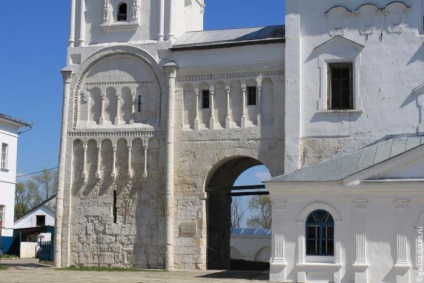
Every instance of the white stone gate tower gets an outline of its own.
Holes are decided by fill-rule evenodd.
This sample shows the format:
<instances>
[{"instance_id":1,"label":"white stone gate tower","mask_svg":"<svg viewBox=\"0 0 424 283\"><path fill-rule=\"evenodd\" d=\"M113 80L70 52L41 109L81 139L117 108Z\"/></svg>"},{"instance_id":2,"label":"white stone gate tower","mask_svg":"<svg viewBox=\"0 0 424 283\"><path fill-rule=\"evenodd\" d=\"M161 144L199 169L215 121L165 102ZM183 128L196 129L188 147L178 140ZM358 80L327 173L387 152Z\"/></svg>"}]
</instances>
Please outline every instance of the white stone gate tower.
<instances>
[{"instance_id":1,"label":"white stone gate tower","mask_svg":"<svg viewBox=\"0 0 424 283\"><path fill-rule=\"evenodd\" d=\"M67 67L62 70L64 81L64 95L57 203L55 266L116 266L171 269L176 268L199 269L228 267L229 260L230 190L239 174L253 165L265 164L273 175L282 173L284 166L281 158L273 158L284 155L283 84L284 28L279 26L219 31L203 31L203 15L205 6L203 0L71 0L71 17Z\"/></svg>"}]
</instances>

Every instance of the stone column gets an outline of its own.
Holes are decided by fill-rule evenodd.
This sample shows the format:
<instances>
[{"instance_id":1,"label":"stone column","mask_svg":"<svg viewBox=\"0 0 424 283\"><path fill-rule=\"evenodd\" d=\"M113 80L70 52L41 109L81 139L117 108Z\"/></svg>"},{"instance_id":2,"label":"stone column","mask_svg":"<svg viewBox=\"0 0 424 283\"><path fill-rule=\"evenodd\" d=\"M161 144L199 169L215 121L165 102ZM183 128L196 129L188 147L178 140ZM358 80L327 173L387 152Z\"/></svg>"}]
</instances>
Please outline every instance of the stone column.
<instances>
[{"instance_id":1,"label":"stone column","mask_svg":"<svg viewBox=\"0 0 424 283\"><path fill-rule=\"evenodd\" d=\"M88 146L86 141L84 141L83 148L83 168L81 176L81 179L86 183L87 174L86 170L87 164L86 166L87 160L87 152Z\"/></svg>"},{"instance_id":2,"label":"stone column","mask_svg":"<svg viewBox=\"0 0 424 283\"><path fill-rule=\"evenodd\" d=\"M112 160L112 170L111 177L114 182L116 178L116 163L117 157L116 159L117 151L117 145L114 144L112 147L113 151Z\"/></svg>"},{"instance_id":3,"label":"stone column","mask_svg":"<svg viewBox=\"0 0 424 283\"><path fill-rule=\"evenodd\" d=\"M172 42L175 40L174 29L175 8L175 0L169 0L169 27L168 40Z\"/></svg>"},{"instance_id":4,"label":"stone column","mask_svg":"<svg viewBox=\"0 0 424 283\"><path fill-rule=\"evenodd\" d=\"M135 103L136 95L135 93L131 93L132 100L131 107L131 113L130 124L134 124L135 118Z\"/></svg>"},{"instance_id":5,"label":"stone column","mask_svg":"<svg viewBox=\"0 0 424 283\"><path fill-rule=\"evenodd\" d=\"M130 145L127 146L128 152L128 171L127 175L129 179L130 178L132 177L132 172L133 174L132 169L132 146Z\"/></svg>"},{"instance_id":6,"label":"stone column","mask_svg":"<svg viewBox=\"0 0 424 283\"><path fill-rule=\"evenodd\" d=\"M226 115L225 128L228 129L230 128L231 124L230 107L230 95L231 87L229 86L227 86L225 87L226 93L227 111Z\"/></svg>"},{"instance_id":7,"label":"stone column","mask_svg":"<svg viewBox=\"0 0 424 283\"><path fill-rule=\"evenodd\" d=\"M355 282L362 283L368 282L368 278L367 274L368 264L366 260L366 230L365 226L366 216L367 200L354 200L354 205L355 225L354 227L355 231L356 253L356 257L355 261L353 265L355 276Z\"/></svg>"},{"instance_id":8,"label":"stone column","mask_svg":"<svg viewBox=\"0 0 424 283\"><path fill-rule=\"evenodd\" d=\"M260 84L258 85L257 86L257 107L258 111L257 118L257 125L260 126L261 124L261 95L262 85Z\"/></svg>"},{"instance_id":9,"label":"stone column","mask_svg":"<svg viewBox=\"0 0 424 283\"><path fill-rule=\"evenodd\" d=\"M100 140L97 146L98 153L97 160L97 168L95 176L97 180L100 180L102 176L101 167L101 142Z\"/></svg>"},{"instance_id":10,"label":"stone column","mask_svg":"<svg viewBox=\"0 0 424 283\"><path fill-rule=\"evenodd\" d=\"M165 267L168 271L174 269L174 192L174 135L175 113L175 92L177 72L178 66L173 62L168 62L164 67L168 77L168 113L166 127L167 127L166 136L166 191L165 195L166 205L166 248Z\"/></svg>"},{"instance_id":11,"label":"stone column","mask_svg":"<svg viewBox=\"0 0 424 283\"><path fill-rule=\"evenodd\" d=\"M102 93L101 94L101 102L100 109L101 107L100 111L101 111L99 119L99 125L103 125L104 123L104 108L106 97L106 93L104 92Z\"/></svg>"},{"instance_id":12,"label":"stone column","mask_svg":"<svg viewBox=\"0 0 424 283\"><path fill-rule=\"evenodd\" d=\"M148 159L147 158L148 148L149 136L143 136L142 141L144 152L144 165L143 178L147 178L148 177L147 164Z\"/></svg>"},{"instance_id":13,"label":"stone column","mask_svg":"<svg viewBox=\"0 0 424 283\"><path fill-rule=\"evenodd\" d=\"M284 256L284 245L283 226L284 224L282 220L283 211L286 206L286 201L273 201L272 204L272 251L270 263L270 281L285 281L285 270L286 264Z\"/></svg>"},{"instance_id":14,"label":"stone column","mask_svg":"<svg viewBox=\"0 0 424 283\"><path fill-rule=\"evenodd\" d=\"M158 41L163 41L164 39L164 28L165 10L165 0L159 0L159 28Z\"/></svg>"},{"instance_id":15,"label":"stone column","mask_svg":"<svg viewBox=\"0 0 424 283\"><path fill-rule=\"evenodd\" d=\"M242 93L242 109L241 124L241 128L245 128L246 126L246 85L244 84L241 85Z\"/></svg>"},{"instance_id":16,"label":"stone column","mask_svg":"<svg viewBox=\"0 0 424 283\"><path fill-rule=\"evenodd\" d=\"M70 18L70 27L68 45L70 47L74 47L75 39L75 13L76 5L75 1L77 0L71 0L71 6L70 11L71 9Z\"/></svg>"},{"instance_id":17,"label":"stone column","mask_svg":"<svg viewBox=\"0 0 424 283\"><path fill-rule=\"evenodd\" d=\"M69 109L71 88L72 72L67 70L62 72L64 83L63 97L62 118L61 132L60 151L59 163L58 178L56 198L56 202L55 239L56 240L55 247L55 267L62 267L62 244L70 241L66 237L62 238L64 201L65 179L65 170L66 146L69 115ZM68 255L69 257L69 250L67 250Z\"/></svg>"},{"instance_id":18,"label":"stone column","mask_svg":"<svg viewBox=\"0 0 424 283\"><path fill-rule=\"evenodd\" d=\"M210 111L211 111L209 127L211 131L212 130L215 128L215 123L214 108L214 93L215 95L214 89L212 86L209 91L210 93Z\"/></svg>"},{"instance_id":19,"label":"stone column","mask_svg":"<svg viewBox=\"0 0 424 283\"><path fill-rule=\"evenodd\" d=\"M84 46L85 44L85 9L86 11L85 4L85 0L80 0L80 26L79 39L78 41L80 46Z\"/></svg>"},{"instance_id":20,"label":"stone column","mask_svg":"<svg viewBox=\"0 0 424 283\"><path fill-rule=\"evenodd\" d=\"M118 125L120 121L120 116L121 100L121 93L118 93L117 91L116 96L117 100L117 104L116 115L114 123L116 125Z\"/></svg>"},{"instance_id":21,"label":"stone column","mask_svg":"<svg viewBox=\"0 0 424 283\"><path fill-rule=\"evenodd\" d=\"M195 94L196 98L196 104L194 125L194 130L197 131L198 131L199 125L199 89L195 88L197 89L194 89Z\"/></svg>"}]
</instances>

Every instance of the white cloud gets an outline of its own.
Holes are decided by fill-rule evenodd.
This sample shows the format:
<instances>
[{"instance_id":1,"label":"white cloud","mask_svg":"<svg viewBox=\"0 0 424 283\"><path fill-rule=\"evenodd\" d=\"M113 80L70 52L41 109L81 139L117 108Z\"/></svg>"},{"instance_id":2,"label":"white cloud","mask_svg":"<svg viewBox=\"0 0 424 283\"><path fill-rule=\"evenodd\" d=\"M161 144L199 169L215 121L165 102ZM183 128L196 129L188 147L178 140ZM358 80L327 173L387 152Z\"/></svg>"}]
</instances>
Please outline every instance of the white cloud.
<instances>
[{"instance_id":1,"label":"white cloud","mask_svg":"<svg viewBox=\"0 0 424 283\"><path fill-rule=\"evenodd\" d=\"M270 179L271 177L270 173L268 172L257 172L256 174L255 172L255 177L261 180L262 181L266 181Z\"/></svg>"}]
</instances>

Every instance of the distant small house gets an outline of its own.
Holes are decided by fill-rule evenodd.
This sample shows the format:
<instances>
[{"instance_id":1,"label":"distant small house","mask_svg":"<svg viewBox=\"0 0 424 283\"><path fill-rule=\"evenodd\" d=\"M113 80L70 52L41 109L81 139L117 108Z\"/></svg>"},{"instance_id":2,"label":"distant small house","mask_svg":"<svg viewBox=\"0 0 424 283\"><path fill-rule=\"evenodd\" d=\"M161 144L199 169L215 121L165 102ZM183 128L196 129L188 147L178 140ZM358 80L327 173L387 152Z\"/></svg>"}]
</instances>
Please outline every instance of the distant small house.
<instances>
[{"instance_id":1,"label":"distant small house","mask_svg":"<svg viewBox=\"0 0 424 283\"><path fill-rule=\"evenodd\" d=\"M55 211L56 199L55 195L38 205L32 209L19 219L15 221L14 226L14 230L18 229L38 227L49 226L54 226L55 220Z\"/></svg>"},{"instance_id":2,"label":"distant small house","mask_svg":"<svg viewBox=\"0 0 424 283\"><path fill-rule=\"evenodd\" d=\"M38 252L40 249L41 242L48 242L52 241L52 236L54 231L55 217L56 196L55 195L33 208L22 217L15 222L14 227L14 238L13 245L11 249L11 253L18 255L22 258L33 258L38 257Z\"/></svg>"}]
</instances>

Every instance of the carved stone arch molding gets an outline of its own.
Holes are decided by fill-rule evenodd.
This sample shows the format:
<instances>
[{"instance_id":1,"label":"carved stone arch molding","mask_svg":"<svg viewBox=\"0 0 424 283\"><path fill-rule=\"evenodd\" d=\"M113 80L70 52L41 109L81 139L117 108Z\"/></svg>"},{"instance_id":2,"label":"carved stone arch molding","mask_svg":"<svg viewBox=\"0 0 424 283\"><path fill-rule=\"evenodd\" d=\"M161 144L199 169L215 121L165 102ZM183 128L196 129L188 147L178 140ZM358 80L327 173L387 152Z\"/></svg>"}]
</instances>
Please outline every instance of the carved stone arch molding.
<instances>
[{"instance_id":1,"label":"carved stone arch molding","mask_svg":"<svg viewBox=\"0 0 424 283\"><path fill-rule=\"evenodd\" d=\"M84 86L85 80L90 71L104 62L111 59L117 59L122 58L134 60L135 59L139 61L143 66L152 76L152 82L139 82L142 83L154 85L157 89L158 93L158 100L156 108L156 116L155 127L161 128L161 114L163 99L163 93L165 84L163 71L153 57L147 52L142 49L128 45L121 45L104 48L98 51L89 57L80 65L72 79L71 85L73 96L72 128L75 130L77 126L78 118L80 110L79 107L79 100L82 96L86 99L85 95L80 94L88 90Z\"/></svg>"},{"instance_id":2,"label":"carved stone arch molding","mask_svg":"<svg viewBox=\"0 0 424 283\"><path fill-rule=\"evenodd\" d=\"M379 16L381 13L383 11L373 4L365 4L361 6L355 11L355 13L357 17L357 23L360 34L366 36L370 35L374 33L377 27L383 28L382 27L381 18L383 18Z\"/></svg>"},{"instance_id":3,"label":"carved stone arch molding","mask_svg":"<svg viewBox=\"0 0 424 283\"><path fill-rule=\"evenodd\" d=\"M348 28L350 24L350 18L352 14L352 12L346 8L342 6L337 6L332 8L328 11L325 14L327 18L328 28L330 36L343 36Z\"/></svg>"},{"instance_id":4,"label":"carved stone arch molding","mask_svg":"<svg viewBox=\"0 0 424 283\"><path fill-rule=\"evenodd\" d=\"M384 8L384 12L386 16L385 18L386 24L386 28L389 33L402 33L405 29L407 26L407 15L411 8L404 3L402 2L391 2Z\"/></svg>"}]
</instances>

